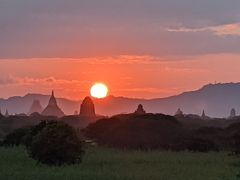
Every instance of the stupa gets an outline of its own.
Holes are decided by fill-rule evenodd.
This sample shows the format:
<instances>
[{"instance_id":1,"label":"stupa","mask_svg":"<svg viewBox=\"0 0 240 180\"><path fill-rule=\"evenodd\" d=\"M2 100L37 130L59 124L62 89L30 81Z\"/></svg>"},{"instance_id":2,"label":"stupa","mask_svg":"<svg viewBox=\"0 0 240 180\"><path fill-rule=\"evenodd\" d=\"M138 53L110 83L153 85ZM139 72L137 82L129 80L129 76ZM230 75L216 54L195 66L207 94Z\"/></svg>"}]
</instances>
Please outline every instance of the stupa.
<instances>
[{"instance_id":1,"label":"stupa","mask_svg":"<svg viewBox=\"0 0 240 180\"><path fill-rule=\"evenodd\" d=\"M201 116L201 118L205 120L209 120L210 119L206 114L204 109Z\"/></svg>"},{"instance_id":2,"label":"stupa","mask_svg":"<svg viewBox=\"0 0 240 180\"><path fill-rule=\"evenodd\" d=\"M236 111L233 107L230 112L230 114L229 118L231 119L236 117Z\"/></svg>"},{"instance_id":3,"label":"stupa","mask_svg":"<svg viewBox=\"0 0 240 180\"><path fill-rule=\"evenodd\" d=\"M80 108L80 116L94 117L96 116L95 112L95 108L94 104L92 100L88 95L83 101Z\"/></svg>"},{"instance_id":4,"label":"stupa","mask_svg":"<svg viewBox=\"0 0 240 180\"><path fill-rule=\"evenodd\" d=\"M56 99L54 96L54 91L52 91L52 94L49 100L49 102L46 108L43 110L42 115L47 116L55 116L59 118L64 116L64 112L58 107Z\"/></svg>"},{"instance_id":5,"label":"stupa","mask_svg":"<svg viewBox=\"0 0 240 180\"><path fill-rule=\"evenodd\" d=\"M9 113L7 108L6 110L5 115L5 117L9 117Z\"/></svg>"},{"instance_id":6,"label":"stupa","mask_svg":"<svg viewBox=\"0 0 240 180\"><path fill-rule=\"evenodd\" d=\"M141 115L146 114L146 111L144 109L142 104L139 104L137 110L133 113L136 114Z\"/></svg>"},{"instance_id":7,"label":"stupa","mask_svg":"<svg viewBox=\"0 0 240 180\"><path fill-rule=\"evenodd\" d=\"M182 116L180 117L184 116L183 112L179 107L177 111L175 114L175 116Z\"/></svg>"},{"instance_id":8,"label":"stupa","mask_svg":"<svg viewBox=\"0 0 240 180\"><path fill-rule=\"evenodd\" d=\"M4 116L1 111L1 108L0 110L0 119L4 117Z\"/></svg>"},{"instance_id":9,"label":"stupa","mask_svg":"<svg viewBox=\"0 0 240 180\"><path fill-rule=\"evenodd\" d=\"M28 115L31 115L33 113L39 113L40 114L43 110L42 105L41 105L39 100L34 100L32 104L28 113Z\"/></svg>"}]
</instances>

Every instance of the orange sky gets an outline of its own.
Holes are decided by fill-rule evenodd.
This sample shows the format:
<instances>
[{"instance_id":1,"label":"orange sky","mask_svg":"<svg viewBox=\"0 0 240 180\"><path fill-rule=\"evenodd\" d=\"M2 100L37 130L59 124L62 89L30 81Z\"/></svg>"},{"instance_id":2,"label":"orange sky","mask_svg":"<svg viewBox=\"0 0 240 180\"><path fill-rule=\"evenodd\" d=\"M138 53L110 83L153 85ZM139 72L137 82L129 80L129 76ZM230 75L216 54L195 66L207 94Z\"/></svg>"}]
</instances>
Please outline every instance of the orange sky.
<instances>
[{"instance_id":1,"label":"orange sky","mask_svg":"<svg viewBox=\"0 0 240 180\"><path fill-rule=\"evenodd\" d=\"M92 84L96 82L104 82L109 88L111 95L118 96L136 97L143 98L149 98L164 97L177 94L184 91L195 90L208 83L221 82L240 82L240 73L239 69L240 65L240 55L230 54L220 54L214 55L197 56L178 59L176 58L160 58L148 56L128 56L102 57L75 59L46 59L0 60L0 97L6 98L15 95L24 95L28 93L38 93L49 94L53 88L58 96L73 99L80 99L89 94L89 90Z\"/></svg>"}]
</instances>

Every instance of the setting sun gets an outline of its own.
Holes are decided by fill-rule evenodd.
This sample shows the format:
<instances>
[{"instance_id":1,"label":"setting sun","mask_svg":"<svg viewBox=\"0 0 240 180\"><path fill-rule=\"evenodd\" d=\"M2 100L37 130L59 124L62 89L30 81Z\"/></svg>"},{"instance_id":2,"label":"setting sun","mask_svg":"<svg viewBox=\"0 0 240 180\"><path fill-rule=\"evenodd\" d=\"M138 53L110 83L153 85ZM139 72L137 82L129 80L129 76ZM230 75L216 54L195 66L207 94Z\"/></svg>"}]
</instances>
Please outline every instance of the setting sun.
<instances>
[{"instance_id":1,"label":"setting sun","mask_svg":"<svg viewBox=\"0 0 240 180\"><path fill-rule=\"evenodd\" d=\"M108 93L108 89L106 85L102 83L98 83L94 84L91 88L90 92L92 97L99 98L104 98L106 97Z\"/></svg>"}]
</instances>

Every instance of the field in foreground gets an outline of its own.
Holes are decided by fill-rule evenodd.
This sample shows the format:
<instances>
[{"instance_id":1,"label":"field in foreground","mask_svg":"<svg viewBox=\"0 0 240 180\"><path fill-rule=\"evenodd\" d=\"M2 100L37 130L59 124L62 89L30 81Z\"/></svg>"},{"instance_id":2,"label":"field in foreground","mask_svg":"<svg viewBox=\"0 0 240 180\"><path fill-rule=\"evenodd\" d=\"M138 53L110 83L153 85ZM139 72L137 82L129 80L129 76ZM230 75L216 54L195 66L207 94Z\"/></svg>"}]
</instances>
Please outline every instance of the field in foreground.
<instances>
[{"instance_id":1,"label":"field in foreground","mask_svg":"<svg viewBox=\"0 0 240 180\"><path fill-rule=\"evenodd\" d=\"M85 155L82 164L78 165L62 167L49 167L38 164L27 156L24 148L19 148L0 148L0 180L11 180L68 180L117 180L115 179L124 180L175 180L231 180L240 179L239 173L240 171L240 160L235 157L229 156L225 153L209 153L205 154L199 153L192 153L182 152L178 153L170 152L143 152L121 151L110 149L103 149L97 148L88 150Z\"/></svg>"}]
</instances>

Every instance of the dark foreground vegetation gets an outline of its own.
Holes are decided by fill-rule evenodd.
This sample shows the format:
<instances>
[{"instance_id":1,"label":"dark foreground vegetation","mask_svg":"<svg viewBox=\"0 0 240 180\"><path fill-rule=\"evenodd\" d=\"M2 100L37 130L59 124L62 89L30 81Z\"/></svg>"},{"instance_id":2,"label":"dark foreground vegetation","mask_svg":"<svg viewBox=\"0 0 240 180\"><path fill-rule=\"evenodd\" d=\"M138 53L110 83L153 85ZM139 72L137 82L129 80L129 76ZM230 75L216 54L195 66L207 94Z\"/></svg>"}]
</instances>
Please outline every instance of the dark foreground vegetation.
<instances>
[{"instance_id":1,"label":"dark foreground vegetation","mask_svg":"<svg viewBox=\"0 0 240 180\"><path fill-rule=\"evenodd\" d=\"M0 179L16 179L20 180L41 179L72 179L102 179L107 180L113 179L134 180L149 179L153 180L157 179L178 180L232 180L240 178L239 164L239 159L236 155L240 154L240 123L236 122L232 123L228 126L208 126L198 126L185 123L190 120L161 114L148 114L142 115L130 114L114 116L110 118L105 118L90 124L84 129L77 129L70 126L58 119L55 119L46 121L38 119L39 123L33 122L29 122L28 126L13 130L1 140L0 155ZM95 142L96 146L87 146L85 142Z\"/></svg>"},{"instance_id":2,"label":"dark foreground vegetation","mask_svg":"<svg viewBox=\"0 0 240 180\"><path fill-rule=\"evenodd\" d=\"M177 117L160 114L145 114L143 115L130 114L118 115L109 118L104 118L89 124L86 128L82 129L75 125L68 122L73 127L79 131L74 130L66 124L66 119L71 119L71 116L60 119L53 119L57 128L49 129L50 132L45 132L45 134L41 136L37 136L40 131L47 126L43 116L33 116L36 117L35 123L32 117L24 119L24 117L15 117L11 118L14 123L26 122L27 119L28 125L23 128L13 130L3 138L2 144L6 146L13 146L24 145L29 149L33 143L33 137L44 139L39 141L40 144L35 146L50 146L44 143L47 138L51 142L50 144L58 143L59 138L59 144L66 135L60 134L66 131L63 131L60 126L66 126L73 130L77 136L88 141L92 141L96 143L100 146L110 147L123 149L146 150L159 150L182 151L200 152L219 151L226 151L231 152L234 154L240 154L240 122L238 119L230 120L217 119L211 120L205 120L189 116L181 117ZM66 134L71 134L68 129ZM73 117L74 121L76 121L77 117ZM8 119L3 123L7 124ZM45 117L45 119L49 119L51 117ZM46 139L42 137L46 135ZM76 137L72 136L73 140ZM212 125L214 120L214 126ZM58 147L56 144L54 147Z\"/></svg>"},{"instance_id":3,"label":"dark foreground vegetation","mask_svg":"<svg viewBox=\"0 0 240 180\"><path fill-rule=\"evenodd\" d=\"M3 138L1 145L5 147L22 146L26 146L26 151L28 155L39 163L58 166L65 165L77 164L81 163L84 153L84 142L93 142L101 147L110 148L115 148L123 150L164 151L168 151L177 152L181 151L196 152L227 152L233 155L240 155L240 123L235 122L226 127L200 126L197 128L189 123L185 123L191 119L184 117L177 117L160 114L145 114L141 115L133 114L126 114L124 115L117 115L110 118L104 118L88 125L85 129L77 129L58 119L49 120L45 121L41 119L37 119L40 123L36 125L32 125L14 130Z\"/></svg>"},{"instance_id":4,"label":"dark foreground vegetation","mask_svg":"<svg viewBox=\"0 0 240 180\"><path fill-rule=\"evenodd\" d=\"M5 137L1 144L2 146L9 147L17 146L21 145L25 146L28 153L30 157L34 159L38 162L43 164L59 166L64 165L68 165L81 163L84 152L83 147L83 143L76 130L70 126L60 121L43 121L35 126L26 128L18 129L14 131Z\"/></svg>"},{"instance_id":5,"label":"dark foreground vegetation","mask_svg":"<svg viewBox=\"0 0 240 180\"><path fill-rule=\"evenodd\" d=\"M184 151L200 152L219 151L230 151L235 154L240 154L240 123L234 123L225 128L206 126L207 127L201 126L198 128L190 128L178 119L174 117L161 114L148 114L142 115L129 114L125 115L120 115L109 118L103 119L91 124L84 130L87 137L96 141L100 145L124 149L159 150Z\"/></svg>"},{"instance_id":6,"label":"dark foreground vegetation","mask_svg":"<svg viewBox=\"0 0 240 180\"><path fill-rule=\"evenodd\" d=\"M216 153L200 153L178 152L152 151L153 152L137 151L123 151L111 149L95 148L88 148L81 164L68 166L53 167L37 164L35 160L29 158L24 148L20 147L14 147L12 148L0 148L0 152L1 156L0 161L0 179L7 180L59 180L77 180L81 179L86 180L148 180L159 180L163 179L170 180L235 180L239 179L240 166L239 159L224 152Z\"/></svg>"}]
</instances>

